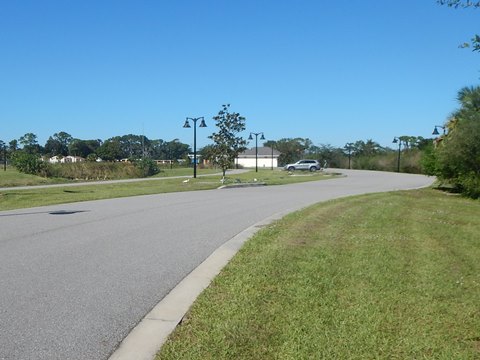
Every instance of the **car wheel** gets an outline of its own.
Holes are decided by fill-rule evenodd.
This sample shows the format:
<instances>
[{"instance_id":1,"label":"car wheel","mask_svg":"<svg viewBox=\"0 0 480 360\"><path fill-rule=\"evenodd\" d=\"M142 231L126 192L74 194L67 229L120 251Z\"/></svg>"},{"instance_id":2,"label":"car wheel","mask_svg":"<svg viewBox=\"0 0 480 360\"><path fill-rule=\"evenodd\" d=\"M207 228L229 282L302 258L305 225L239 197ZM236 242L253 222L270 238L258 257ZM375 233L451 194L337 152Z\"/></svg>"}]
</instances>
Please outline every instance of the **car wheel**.
<instances>
[{"instance_id":1,"label":"car wheel","mask_svg":"<svg viewBox=\"0 0 480 360\"><path fill-rule=\"evenodd\" d=\"M295 171L295 167L291 166L290 167L289 166L287 170L293 172L291 171Z\"/></svg>"},{"instance_id":2,"label":"car wheel","mask_svg":"<svg viewBox=\"0 0 480 360\"><path fill-rule=\"evenodd\" d=\"M311 168L310 166L310 171L313 172L317 171L317 168L313 166Z\"/></svg>"}]
</instances>

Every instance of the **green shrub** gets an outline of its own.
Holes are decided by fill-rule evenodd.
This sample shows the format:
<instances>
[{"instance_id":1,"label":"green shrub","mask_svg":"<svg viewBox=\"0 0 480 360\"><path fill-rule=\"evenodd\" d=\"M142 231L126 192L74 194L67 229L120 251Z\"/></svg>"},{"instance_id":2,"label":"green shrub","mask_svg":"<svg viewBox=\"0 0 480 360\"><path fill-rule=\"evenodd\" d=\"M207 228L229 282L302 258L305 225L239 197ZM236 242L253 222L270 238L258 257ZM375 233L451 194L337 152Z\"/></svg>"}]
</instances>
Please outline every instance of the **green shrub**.
<instances>
[{"instance_id":1,"label":"green shrub","mask_svg":"<svg viewBox=\"0 0 480 360\"><path fill-rule=\"evenodd\" d=\"M432 142L432 145L425 148L425 149L422 154L420 162L422 170L422 173L433 176L437 175L437 161L435 149Z\"/></svg>"},{"instance_id":2,"label":"green shrub","mask_svg":"<svg viewBox=\"0 0 480 360\"><path fill-rule=\"evenodd\" d=\"M55 164L49 165L48 177L54 177L70 179L95 180L124 179L142 177L142 170L132 163L126 162L80 162L78 163Z\"/></svg>"},{"instance_id":3,"label":"green shrub","mask_svg":"<svg viewBox=\"0 0 480 360\"><path fill-rule=\"evenodd\" d=\"M158 166L153 160L149 159L143 159L135 161L135 165L140 172L139 176L141 177L152 176L159 173L160 171L159 167Z\"/></svg>"},{"instance_id":4,"label":"green shrub","mask_svg":"<svg viewBox=\"0 0 480 360\"><path fill-rule=\"evenodd\" d=\"M473 172L461 176L457 179L456 183L460 186L460 190L462 194L471 198L476 199L480 198L480 175Z\"/></svg>"},{"instance_id":5,"label":"green shrub","mask_svg":"<svg viewBox=\"0 0 480 360\"><path fill-rule=\"evenodd\" d=\"M97 155L94 153L90 153L92 154L88 154L86 160L89 162L96 162L97 158Z\"/></svg>"},{"instance_id":6,"label":"green shrub","mask_svg":"<svg viewBox=\"0 0 480 360\"><path fill-rule=\"evenodd\" d=\"M460 191L463 195L475 198L480 197L480 142L478 141L480 134L480 115L476 118L466 118L459 120L454 130L451 130L439 144L436 149L436 166L435 171L439 179L452 185Z\"/></svg>"},{"instance_id":7,"label":"green shrub","mask_svg":"<svg viewBox=\"0 0 480 360\"><path fill-rule=\"evenodd\" d=\"M410 173L419 174L423 173L422 160L421 162L422 156L422 152L416 149L412 149L403 153L401 157L401 171L403 172Z\"/></svg>"},{"instance_id":8,"label":"green shrub","mask_svg":"<svg viewBox=\"0 0 480 360\"><path fill-rule=\"evenodd\" d=\"M35 175L47 176L49 164L43 161L38 155L32 154L22 151L17 151L12 154L12 162L17 170L23 173Z\"/></svg>"},{"instance_id":9,"label":"green shrub","mask_svg":"<svg viewBox=\"0 0 480 360\"><path fill-rule=\"evenodd\" d=\"M357 169L366 170L389 171L397 171L398 163L398 152L389 152L389 153L367 156L357 156L352 159L352 168ZM410 173L423 173L421 158L422 156L422 151L415 149L409 149L400 153L400 171Z\"/></svg>"}]
</instances>

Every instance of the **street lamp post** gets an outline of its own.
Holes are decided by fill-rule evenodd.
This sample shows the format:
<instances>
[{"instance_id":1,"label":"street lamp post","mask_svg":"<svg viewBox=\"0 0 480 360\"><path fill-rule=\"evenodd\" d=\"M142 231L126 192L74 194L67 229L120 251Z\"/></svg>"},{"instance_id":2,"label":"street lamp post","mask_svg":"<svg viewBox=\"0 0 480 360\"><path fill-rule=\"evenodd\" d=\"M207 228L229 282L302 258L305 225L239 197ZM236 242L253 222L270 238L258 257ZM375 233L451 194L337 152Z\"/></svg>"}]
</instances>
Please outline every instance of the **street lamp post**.
<instances>
[{"instance_id":1,"label":"street lamp post","mask_svg":"<svg viewBox=\"0 0 480 360\"><path fill-rule=\"evenodd\" d=\"M6 143L4 143L1 139L0 142L0 149L3 153L3 163L4 171L6 171L7 155L6 147Z\"/></svg>"},{"instance_id":2,"label":"street lamp post","mask_svg":"<svg viewBox=\"0 0 480 360\"><path fill-rule=\"evenodd\" d=\"M348 168L351 169L351 153L353 149L353 145L355 145L352 143L347 143L345 146L345 148L348 152Z\"/></svg>"},{"instance_id":3,"label":"street lamp post","mask_svg":"<svg viewBox=\"0 0 480 360\"><path fill-rule=\"evenodd\" d=\"M261 140L265 140L265 138L263 132L256 133L250 132L250 134L248 140L253 140L252 134L253 135L255 135L255 150L256 172L258 172L258 135L262 134L261 135Z\"/></svg>"},{"instance_id":4,"label":"street lamp post","mask_svg":"<svg viewBox=\"0 0 480 360\"><path fill-rule=\"evenodd\" d=\"M183 126L185 128L189 128L191 127L189 121L189 120L193 121L194 125L193 127L194 129L194 147L193 145L194 151L194 173L193 178L196 178L197 167L197 163L196 144L196 121L201 120L199 127L206 127L204 117L192 118L187 117L185 122Z\"/></svg>"},{"instance_id":5,"label":"street lamp post","mask_svg":"<svg viewBox=\"0 0 480 360\"><path fill-rule=\"evenodd\" d=\"M391 142L396 143L398 143L398 150L397 167L397 172L400 172L400 164L401 150L402 140L400 138L394 137L393 141Z\"/></svg>"},{"instance_id":6,"label":"street lamp post","mask_svg":"<svg viewBox=\"0 0 480 360\"><path fill-rule=\"evenodd\" d=\"M434 129L432 133L432 135L439 135L439 132L437 128L442 128L443 130L443 135L445 135L446 131L446 127L444 126L439 125L435 125Z\"/></svg>"},{"instance_id":7,"label":"street lamp post","mask_svg":"<svg viewBox=\"0 0 480 360\"><path fill-rule=\"evenodd\" d=\"M273 167L274 161L274 151L273 144L271 144L271 169L273 172L274 165Z\"/></svg>"}]
</instances>

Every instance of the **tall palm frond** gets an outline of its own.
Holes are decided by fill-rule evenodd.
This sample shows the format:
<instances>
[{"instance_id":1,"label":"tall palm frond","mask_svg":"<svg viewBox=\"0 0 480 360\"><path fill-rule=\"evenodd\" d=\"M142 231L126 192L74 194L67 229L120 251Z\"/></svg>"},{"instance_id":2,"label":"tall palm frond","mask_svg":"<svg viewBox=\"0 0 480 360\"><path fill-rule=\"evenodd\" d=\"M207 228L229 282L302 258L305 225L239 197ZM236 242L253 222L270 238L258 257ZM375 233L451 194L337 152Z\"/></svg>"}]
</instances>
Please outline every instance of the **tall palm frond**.
<instances>
[{"instance_id":1,"label":"tall palm frond","mask_svg":"<svg viewBox=\"0 0 480 360\"><path fill-rule=\"evenodd\" d=\"M466 110L480 111L480 86L472 86L468 87L465 87L460 90L457 95L457 100L461 103L462 107Z\"/></svg>"}]
</instances>

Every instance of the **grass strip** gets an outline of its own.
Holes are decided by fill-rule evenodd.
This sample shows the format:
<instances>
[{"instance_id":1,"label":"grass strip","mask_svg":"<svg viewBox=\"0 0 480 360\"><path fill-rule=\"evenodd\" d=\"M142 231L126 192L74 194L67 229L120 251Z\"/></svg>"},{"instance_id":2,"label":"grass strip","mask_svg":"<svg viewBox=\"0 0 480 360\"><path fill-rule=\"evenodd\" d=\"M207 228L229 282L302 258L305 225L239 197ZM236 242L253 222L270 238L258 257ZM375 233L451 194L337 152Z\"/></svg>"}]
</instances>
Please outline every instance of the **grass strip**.
<instances>
[{"instance_id":1,"label":"grass strip","mask_svg":"<svg viewBox=\"0 0 480 360\"><path fill-rule=\"evenodd\" d=\"M163 193L215 189L222 185L220 175L185 179L177 178L164 178L156 180L142 181L128 183L102 184L48 188L40 188L23 190L19 189L0 191L0 211L48 205L123 197L156 194ZM276 185L318 180L329 179L336 175L319 172L313 173L308 173L303 176L291 176L287 172L278 170L262 170L257 173L252 171L227 177L225 184L264 183L268 185ZM173 172L171 176L180 176L178 170Z\"/></svg>"},{"instance_id":2,"label":"grass strip","mask_svg":"<svg viewBox=\"0 0 480 360\"><path fill-rule=\"evenodd\" d=\"M480 359L480 238L480 202L452 196L430 189L424 190L367 195L323 203L292 214L264 229L246 244L197 300L181 324L163 347L156 359L424 359Z\"/></svg>"},{"instance_id":3,"label":"grass strip","mask_svg":"<svg viewBox=\"0 0 480 360\"><path fill-rule=\"evenodd\" d=\"M219 186L218 182L209 181L204 179L191 180L187 183L183 183L182 179L168 179L156 181L144 181L129 183L86 185L71 187L65 187L43 188L24 190L12 190L0 192L0 210L7 210L32 207L76 202L116 198L132 196L147 195L171 192L175 192L213 189Z\"/></svg>"}]
</instances>

